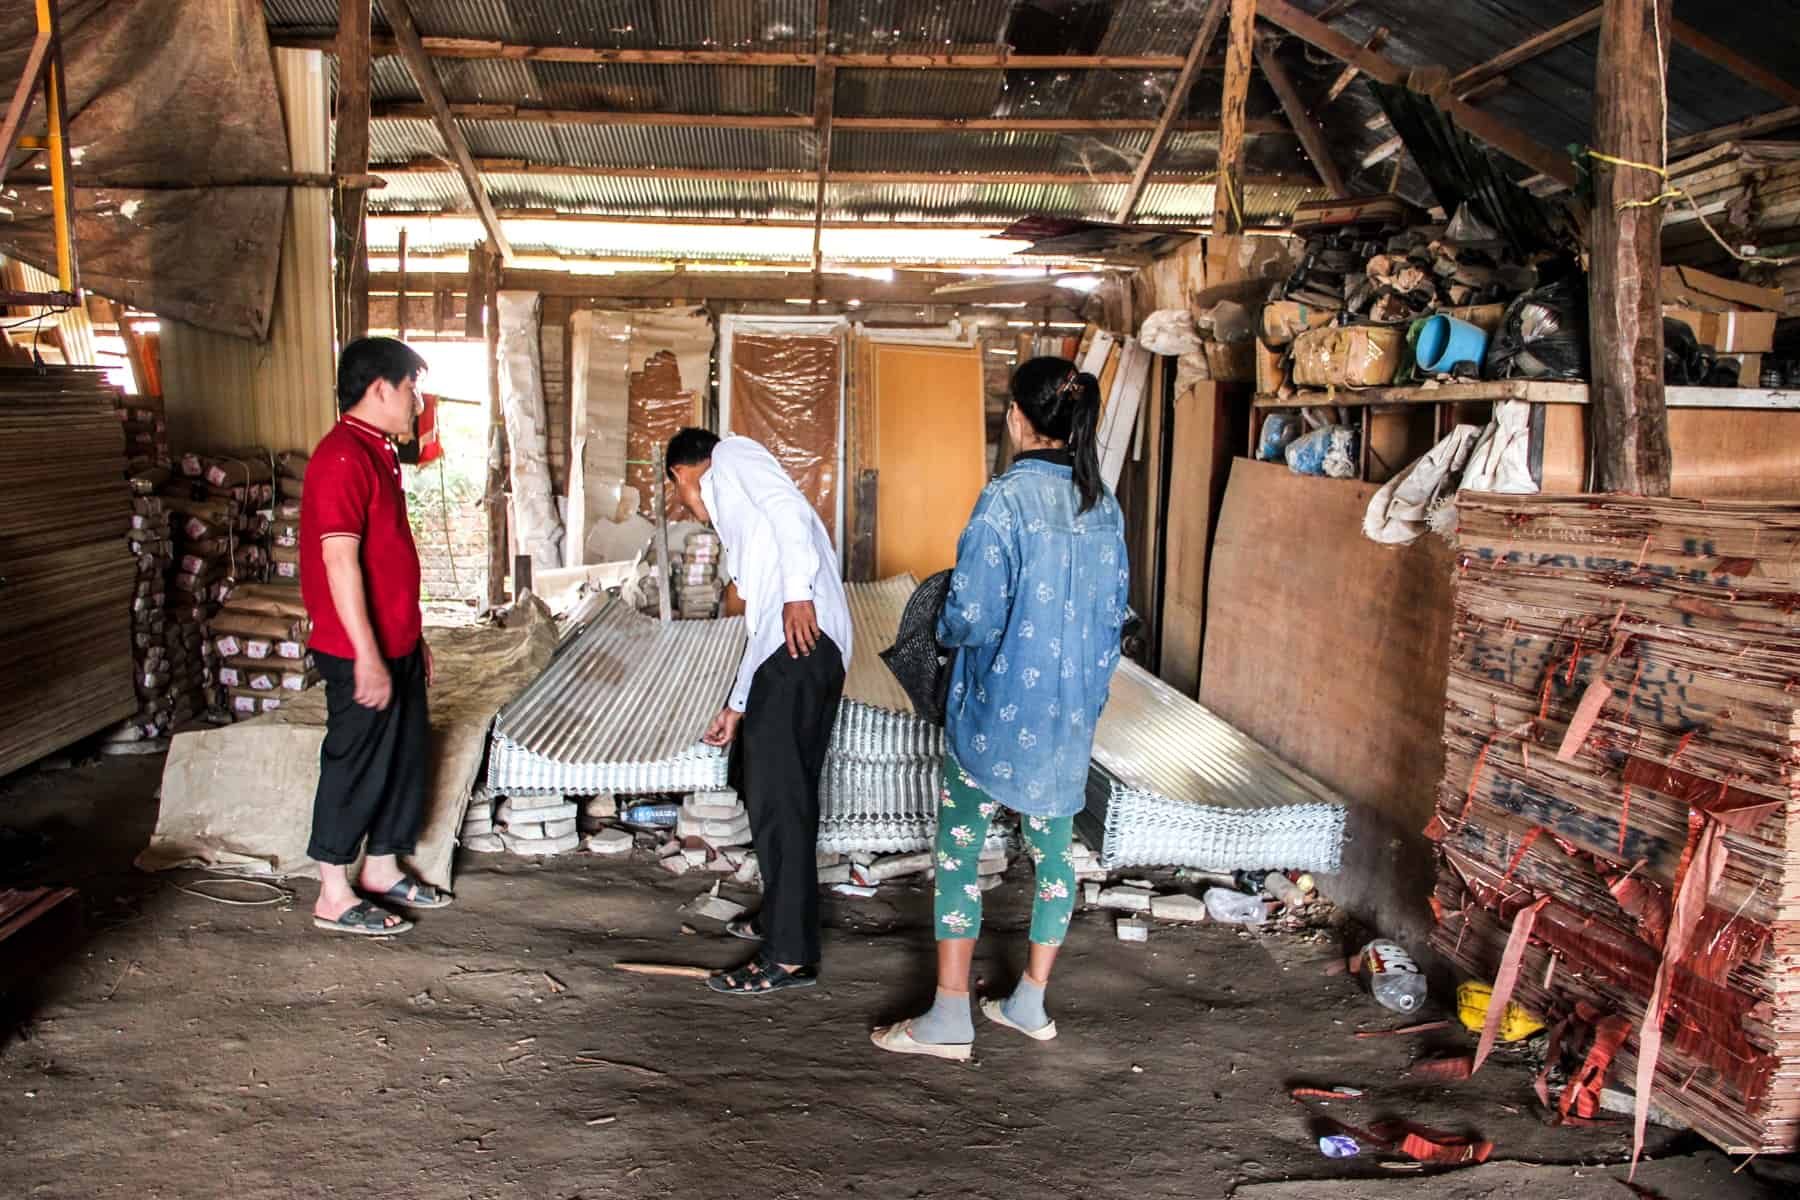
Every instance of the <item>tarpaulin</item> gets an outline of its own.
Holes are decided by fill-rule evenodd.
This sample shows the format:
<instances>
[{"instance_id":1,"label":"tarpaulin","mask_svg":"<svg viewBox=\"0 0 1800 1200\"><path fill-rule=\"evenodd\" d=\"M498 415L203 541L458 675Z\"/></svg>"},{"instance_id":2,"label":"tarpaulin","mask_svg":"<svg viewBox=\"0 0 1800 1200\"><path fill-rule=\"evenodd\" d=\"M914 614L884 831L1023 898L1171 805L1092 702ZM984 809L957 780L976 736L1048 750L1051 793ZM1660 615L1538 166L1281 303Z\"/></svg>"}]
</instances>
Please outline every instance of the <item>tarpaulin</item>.
<instances>
[{"instance_id":1,"label":"tarpaulin","mask_svg":"<svg viewBox=\"0 0 1800 1200\"><path fill-rule=\"evenodd\" d=\"M563 526L556 504L548 463L547 417L539 349L539 293L526 291L498 292L500 393L508 442L512 499L511 512L517 524L515 539L520 552L530 556L537 567L552 569L562 567Z\"/></svg>"},{"instance_id":2,"label":"tarpaulin","mask_svg":"<svg viewBox=\"0 0 1800 1200\"><path fill-rule=\"evenodd\" d=\"M828 531L836 542L839 481L840 408L843 396L845 323L771 320L730 324L728 417L729 432L750 437L764 445L778 460L816 510Z\"/></svg>"},{"instance_id":3,"label":"tarpaulin","mask_svg":"<svg viewBox=\"0 0 1800 1200\"><path fill-rule=\"evenodd\" d=\"M137 3L61 0L60 25L69 98L69 158L76 183L177 183L223 177L265 178L288 173L291 161L260 0L143 0ZM77 186L74 237L83 288L208 329L258 340L268 336L288 192L280 187L151 188ZM20 150L8 161L7 186L0 196L0 250L45 269L55 269L47 174L41 152ZM21 78L36 30L34 4L13 2L0 11L0 77L9 89ZM25 132L42 133L44 108L40 99Z\"/></svg>"}]
</instances>

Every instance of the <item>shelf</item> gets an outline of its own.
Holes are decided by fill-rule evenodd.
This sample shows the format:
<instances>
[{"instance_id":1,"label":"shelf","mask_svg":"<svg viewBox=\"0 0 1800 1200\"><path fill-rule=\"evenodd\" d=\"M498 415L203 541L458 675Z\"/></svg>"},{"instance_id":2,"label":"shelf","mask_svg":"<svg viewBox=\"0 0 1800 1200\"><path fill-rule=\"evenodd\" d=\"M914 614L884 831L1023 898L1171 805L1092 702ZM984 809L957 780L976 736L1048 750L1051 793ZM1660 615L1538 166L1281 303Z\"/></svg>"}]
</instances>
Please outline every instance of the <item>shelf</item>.
<instances>
[{"instance_id":1,"label":"shelf","mask_svg":"<svg viewBox=\"0 0 1800 1200\"><path fill-rule=\"evenodd\" d=\"M1448 404L1522 400L1536 403L1582 405L1588 402L1587 384L1531 380L1505 380L1501 381L1447 384L1433 387L1414 386L1302 391L1290 399L1267 396L1258 396L1253 403L1257 409L1293 409L1316 405L1332 405L1353 407ZM1800 390L1780 389L1673 386L1666 388L1666 403L1669 408L1800 410Z\"/></svg>"}]
</instances>

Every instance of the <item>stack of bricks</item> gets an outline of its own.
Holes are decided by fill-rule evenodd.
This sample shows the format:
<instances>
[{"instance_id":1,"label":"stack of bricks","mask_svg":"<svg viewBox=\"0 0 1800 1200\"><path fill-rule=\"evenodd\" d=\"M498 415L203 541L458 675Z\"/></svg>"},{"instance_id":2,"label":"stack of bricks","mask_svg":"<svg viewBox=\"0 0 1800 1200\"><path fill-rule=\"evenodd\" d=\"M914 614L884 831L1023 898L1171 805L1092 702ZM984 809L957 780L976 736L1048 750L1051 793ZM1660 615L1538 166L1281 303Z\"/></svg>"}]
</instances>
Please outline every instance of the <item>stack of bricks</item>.
<instances>
[{"instance_id":1,"label":"stack of bricks","mask_svg":"<svg viewBox=\"0 0 1800 1200\"><path fill-rule=\"evenodd\" d=\"M576 850L581 840L578 830L579 805L559 795L511 797L500 801L494 811L494 823L505 849L514 854L530 856L547 856Z\"/></svg>"}]
</instances>

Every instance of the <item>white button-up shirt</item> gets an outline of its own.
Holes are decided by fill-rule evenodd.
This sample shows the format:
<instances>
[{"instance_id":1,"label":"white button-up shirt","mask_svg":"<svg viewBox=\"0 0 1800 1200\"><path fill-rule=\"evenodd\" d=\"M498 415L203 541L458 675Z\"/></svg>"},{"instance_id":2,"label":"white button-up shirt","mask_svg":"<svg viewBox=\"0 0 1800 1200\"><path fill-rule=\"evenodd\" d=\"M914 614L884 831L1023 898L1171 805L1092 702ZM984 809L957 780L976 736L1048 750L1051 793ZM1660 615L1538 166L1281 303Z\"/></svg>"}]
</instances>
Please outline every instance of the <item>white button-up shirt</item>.
<instances>
[{"instance_id":1,"label":"white button-up shirt","mask_svg":"<svg viewBox=\"0 0 1800 1200\"><path fill-rule=\"evenodd\" d=\"M852 629L845 589L839 575L835 549L816 511L769 451L751 438L731 436L718 443L700 483L703 500L728 554L732 577L746 606L748 645L727 705L736 711L745 712L755 671L777 652L787 652L782 608L788 602L809 601L814 604L820 629L835 642L847 671L852 653Z\"/></svg>"}]
</instances>

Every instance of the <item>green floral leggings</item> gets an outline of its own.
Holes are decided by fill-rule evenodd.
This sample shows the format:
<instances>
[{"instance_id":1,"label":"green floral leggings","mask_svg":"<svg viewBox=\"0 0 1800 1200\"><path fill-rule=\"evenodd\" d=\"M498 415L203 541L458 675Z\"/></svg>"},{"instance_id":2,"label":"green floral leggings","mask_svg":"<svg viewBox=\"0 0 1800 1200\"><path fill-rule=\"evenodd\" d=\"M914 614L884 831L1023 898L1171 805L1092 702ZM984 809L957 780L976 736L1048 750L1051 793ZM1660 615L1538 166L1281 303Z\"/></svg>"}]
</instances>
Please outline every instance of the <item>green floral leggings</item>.
<instances>
[{"instance_id":1,"label":"green floral leggings","mask_svg":"<svg viewBox=\"0 0 1800 1200\"><path fill-rule=\"evenodd\" d=\"M936 856L935 899L936 933L938 940L973 939L979 935L983 905L977 865L993 819L1002 806L983 792L951 756L946 754L939 799ZM1038 944L1060 946L1072 917L1075 895L1075 871L1072 847L1073 817L1024 816L1021 823L1025 842L1036 869L1036 890L1029 939Z\"/></svg>"}]
</instances>

